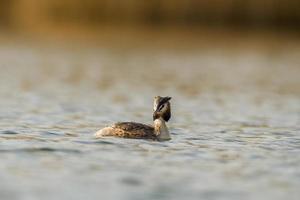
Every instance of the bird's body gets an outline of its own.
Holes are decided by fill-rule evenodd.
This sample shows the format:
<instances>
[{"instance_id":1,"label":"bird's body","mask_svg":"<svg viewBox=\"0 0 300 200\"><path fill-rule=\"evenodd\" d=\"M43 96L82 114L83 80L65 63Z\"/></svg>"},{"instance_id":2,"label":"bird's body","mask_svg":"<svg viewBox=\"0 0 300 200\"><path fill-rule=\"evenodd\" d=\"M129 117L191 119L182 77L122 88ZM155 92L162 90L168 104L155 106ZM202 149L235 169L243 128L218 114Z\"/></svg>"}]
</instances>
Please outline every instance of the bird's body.
<instances>
[{"instance_id":1,"label":"bird's body","mask_svg":"<svg viewBox=\"0 0 300 200\"><path fill-rule=\"evenodd\" d=\"M170 97L158 97L160 96L154 98L154 111L153 116L154 124L153 126L140 123L132 122L122 122L116 123L111 126L106 127L96 132L95 137L103 137L112 136L126 138L142 139L161 140L166 140L170 139L169 132L165 122L169 120L171 116L170 103L169 104Z\"/></svg>"},{"instance_id":2,"label":"bird's body","mask_svg":"<svg viewBox=\"0 0 300 200\"><path fill-rule=\"evenodd\" d=\"M113 126L106 127L100 130L96 133L96 136L114 136L126 138L146 139L154 139L157 137L154 133L154 127L152 126L134 122L121 122L117 123L112 125Z\"/></svg>"}]
</instances>

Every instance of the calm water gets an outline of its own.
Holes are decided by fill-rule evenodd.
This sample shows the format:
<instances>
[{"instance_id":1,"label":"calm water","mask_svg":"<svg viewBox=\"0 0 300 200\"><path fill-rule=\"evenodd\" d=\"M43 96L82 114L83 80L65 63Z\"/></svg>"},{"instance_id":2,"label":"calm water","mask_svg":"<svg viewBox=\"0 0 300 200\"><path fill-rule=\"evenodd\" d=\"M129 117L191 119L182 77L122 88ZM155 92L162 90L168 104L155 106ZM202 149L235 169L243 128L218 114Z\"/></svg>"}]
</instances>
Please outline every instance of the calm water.
<instances>
[{"instance_id":1,"label":"calm water","mask_svg":"<svg viewBox=\"0 0 300 200\"><path fill-rule=\"evenodd\" d=\"M0 47L0 161L0 199L85 199L89 198L114 199L242 199L298 199L300 195L300 89L299 48L281 46L276 49L252 49L244 48L229 50L225 48L197 49L183 51L148 49L142 49L130 51L95 48L71 49L7 44ZM173 97L172 102L173 116L169 124L173 140L165 142L159 142L111 138L98 140L93 137L94 132L106 125L119 121L134 121L151 123L152 115L152 98L156 95L168 95Z\"/></svg>"}]
</instances>

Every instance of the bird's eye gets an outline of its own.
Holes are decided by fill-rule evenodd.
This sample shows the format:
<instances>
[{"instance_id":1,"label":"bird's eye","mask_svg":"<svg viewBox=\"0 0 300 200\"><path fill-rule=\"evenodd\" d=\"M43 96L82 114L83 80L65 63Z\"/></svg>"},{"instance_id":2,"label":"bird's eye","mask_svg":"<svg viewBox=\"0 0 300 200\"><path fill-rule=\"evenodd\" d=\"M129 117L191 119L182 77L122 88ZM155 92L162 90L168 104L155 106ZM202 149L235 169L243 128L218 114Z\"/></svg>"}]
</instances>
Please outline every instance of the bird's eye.
<instances>
[{"instance_id":1,"label":"bird's eye","mask_svg":"<svg viewBox=\"0 0 300 200\"><path fill-rule=\"evenodd\" d=\"M164 108L165 104L161 105L159 109L160 111Z\"/></svg>"}]
</instances>

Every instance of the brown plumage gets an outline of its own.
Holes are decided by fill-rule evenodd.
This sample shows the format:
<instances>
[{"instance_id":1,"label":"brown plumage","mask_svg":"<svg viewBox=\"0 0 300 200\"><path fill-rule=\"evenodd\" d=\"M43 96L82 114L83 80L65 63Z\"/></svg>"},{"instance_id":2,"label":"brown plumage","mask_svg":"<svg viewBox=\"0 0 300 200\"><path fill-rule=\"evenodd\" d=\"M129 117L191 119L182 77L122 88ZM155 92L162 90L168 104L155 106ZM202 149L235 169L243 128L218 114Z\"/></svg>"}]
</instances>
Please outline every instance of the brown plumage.
<instances>
[{"instance_id":1,"label":"brown plumage","mask_svg":"<svg viewBox=\"0 0 300 200\"><path fill-rule=\"evenodd\" d=\"M114 124L112 127L114 130L113 134L111 131L110 136L116 136L126 138L134 138L141 139L139 138L150 139L154 139L157 137L154 133L154 127L149 125L141 124L143 123L129 122L121 122Z\"/></svg>"},{"instance_id":2,"label":"brown plumage","mask_svg":"<svg viewBox=\"0 0 300 200\"><path fill-rule=\"evenodd\" d=\"M120 123L116 123L109 127L106 127L100 130L95 134L97 137L100 136L102 137L111 136L126 138L145 139L150 139L155 140L157 139L157 135L155 133L154 127L152 126L134 122L118 122Z\"/></svg>"}]
</instances>

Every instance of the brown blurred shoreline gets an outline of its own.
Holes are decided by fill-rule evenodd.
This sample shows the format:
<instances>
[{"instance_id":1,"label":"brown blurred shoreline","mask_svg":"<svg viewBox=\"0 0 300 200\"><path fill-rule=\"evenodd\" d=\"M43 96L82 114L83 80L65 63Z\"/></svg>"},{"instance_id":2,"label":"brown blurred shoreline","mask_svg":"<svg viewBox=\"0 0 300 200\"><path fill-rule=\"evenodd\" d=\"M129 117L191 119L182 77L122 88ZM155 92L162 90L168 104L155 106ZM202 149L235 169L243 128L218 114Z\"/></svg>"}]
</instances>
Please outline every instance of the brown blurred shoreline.
<instances>
[{"instance_id":1,"label":"brown blurred shoreline","mask_svg":"<svg viewBox=\"0 0 300 200\"><path fill-rule=\"evenodd\" d=\"M147 1L131 0L124 1L120 0L84 0L45 0L41 1L37 0L0 0L0 24L7 25L8 27L21 28L25 27L30 29L35 27L50 26L53 24L82 24L96 26L103 24L133 24L164 25L182 25L199 26L200 25L223 27L231 26L236 27L267 28L299 30L300 26L300 2L296 0L288 0L284 1L272 0L267 0L263 1L257 0L190 0L183 1L177 0L151 0Z\"/></svg>"},{"instance_id":2,"label":"brown blurred shoreline","mask_svg":"<svg viewBox=\"0 0 300 200\"><path fill-rule=\"evenodd\" d=\"M229 44L231 49L248 48L254 47L271 49L275 47L286 46L291 48L300 46L300 36L298 32L290 31L284 31L278 32L272 30L228 28L220 28L203 26L199 27L179 26L171 26L157 27L141 25L122 26L112 25L104 25L96 27L86 27L78 25L48 27L32 30L8 30L0 32L0 39L1 43L22 43L50 45L67 46L71 45L72 47L77 46L116 48L128 47L131 48L149 48L174 49L193 50L199 48L226 48Z\"/></svg>"},{"instance_id":3,"label":"brown blurred shoreline","mask_svg":"<svg viewBox=\"0 0 300 200\"><path fill-rule=\"evenodd\" d=\"M295 0L280 1L274 0L261 1L257 0L234 0L228 1L222 0L204 1L192 0L183 1L177 0L152 0L148 1L130 0L125 1L117 0L112 1L106 0L42 0L0 0L0 37L1 42L12 41L23 43L27 42L56 44L85 45L112 47L148 47L186 49L202 47L237 46L242 45L246 47L255 45L262 46L273 46L279 44L298 45L300 37L300 2Z\"/></svg>"}]
</instances>

